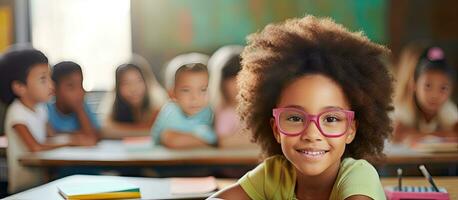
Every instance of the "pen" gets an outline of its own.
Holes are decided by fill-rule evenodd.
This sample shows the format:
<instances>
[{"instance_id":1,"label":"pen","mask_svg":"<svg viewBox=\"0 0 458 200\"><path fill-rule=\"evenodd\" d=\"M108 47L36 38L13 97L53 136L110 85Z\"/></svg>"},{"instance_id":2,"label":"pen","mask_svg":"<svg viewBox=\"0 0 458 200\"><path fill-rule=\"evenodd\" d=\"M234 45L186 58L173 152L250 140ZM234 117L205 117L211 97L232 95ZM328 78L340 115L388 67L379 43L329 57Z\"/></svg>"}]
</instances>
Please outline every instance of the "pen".
<instances>
[{"instance_id":1,"label":"pen","mask_svg":"<svg viewBox=\"0 0 458 200\"><path fill-rule=\"evenodd\" d=\"M432 177L427 170L424 165L420 165L419 168L422 173L427 180L432 186L435 191L438 192L439 192L439 190L434 182Z\"/></svg>"},{"instance_id":2,"label":"pen","mask_svg":"<svg viewBox=\"0 0 458 200\"><path fill-rule=\"evenodd\" d=\"M400 168L397 169L398 183L398 190L401 191L402 191L402 169Z\"/></svg>"}]
</instances>

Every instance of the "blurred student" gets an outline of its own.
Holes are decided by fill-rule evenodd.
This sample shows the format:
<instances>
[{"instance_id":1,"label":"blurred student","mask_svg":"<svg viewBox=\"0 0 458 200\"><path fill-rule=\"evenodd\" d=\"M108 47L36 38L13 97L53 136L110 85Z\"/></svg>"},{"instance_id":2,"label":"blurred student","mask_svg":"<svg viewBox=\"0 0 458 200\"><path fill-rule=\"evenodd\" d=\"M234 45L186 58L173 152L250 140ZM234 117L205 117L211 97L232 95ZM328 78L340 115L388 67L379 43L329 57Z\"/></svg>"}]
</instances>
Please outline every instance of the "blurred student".
<instances>
[{"instance_id":1,"label":"blurred student","mask_svg":"<svg viewBox=\"0 0 458 200\"><path fill-rule=\"evenodd\" d=\"M236 97L239 92L236 81L237 75L241 69L240 60L241 62L240 54L243 50L243 46L233 45L225 46L217 50L212 56L209 61L210 81L210 99L215 111L215 128L218 138L218 146L223 148L228 147L252 147L255 145L251 142L249 134L242 132L240 118L236 112L237 101Z\"/></svg>"},{"instance_id":2,"label":"blurred student","mask_svg":"<svg viewBox=\"0 0 458 200\"><path fill-rule=\"evenodd\" d=\"M101 113L103 122L102 127L102 138L119 139L127 137L149 136L151 128L162 105L166 103L168 99L166 91L157 81L148 62L144 57L134 54L130 60L125 64L118 66L115 72L115 87L113 91L106 93L98 108L98 113Z\"/></svg>"},{"instance_id":3,"label":"blurred student","mask_svg":"<svg viewBox=\"0 0 458 200\"><path fill-rule=\"evenodd\" d=\"M152 129L152 136L155 144L161 144L169 148L181 149L188 148L202 147L216 144L217 138L212 128L213 118L213 113L208 104L208 93L207 91L209 79L208 71L206 65L199 63L192 63L182 65L176 70L172 88L168 91L172 100L163 106Z\"/></svg>"},{"instance_id":4,"label":"blurred student","mask_svg":"<svg viewBox=\"0 0 458 200\"><path fill-rule=\"evenodd\" d=\"M57 63L52 69L52 79L55 85L55 101L51 101L47 105L49 117L49 122L56 133L66 133L71 134L70 136L71 140L81 145L95 145L97 142L100 126L95 114L94 113L87 104L85 100L85 92L82 85L83 80L82 69L78 64L68 61Z\"/></svg>"},{"instance_id":5,"label":"blurred student","mask_svg":"<svg viewBox=\"0 0 458 200\"><path fill-rule=\"evenodd\" d=\"M29 152L34 152L52 149L70 144L56 144L50 143L47 136L52 134L52 129L48 124L47 110L45 104L51 97L53 88L47 57L41 52L37 50L28 48L14 48L5 53L0 59L0 95L2 101L8 106L5 121L5 130L8 140L7 158L8 160L8 189L9 193L14 193L37 185L43 183L44 179L44 173L38 168L33 168L22 166L17 159Z\"/></svg>"},{"instance_id":6,"label":"blurred student","mask_svg":"<svg viewBox=\"0 0 458 200\"><path fill-rule=\"evenodd\" d=\"M209 56L205 54L194 52L190 53L187 53L178 55L168 62L165 68L165 77L164 84L169 96L173 91L175 79L175 75L178 69L184 65L192 63L201 63L207 66L209 61Z\"/></svg>"},{"instance_id":7,"label":"blurred student","mask_svg":"<svg viewBox=\"0 0 458 200\"><path fill-rule=\"evenodd\" d=\"M402 142L411 145L428 136L433 136L456 139L458 136L458 110L456 105L450 98L456 82L456 73L453 67L447 63L443 49L434 46L424 49L411 45L404 50L400 62L403 66L398 66L399 70L397 78L397 84L395 100L395 121L393 142L397 143Z\"/></svg>"},{"instance_id":8,"label":"blurred student","mask_svg":"<svg viewBox=\"0 0 458 200\"><path fill-rule=\"evenodd\" d=\"M149 88L142 69L138 66L134 64L123 64L116 69L115 76L115 97L109 117L105 120L104 129L104 133L113 135L113 131L121 132L117 135L118 137L137 136L139 134L132 134L140 132L145 134L143 135L148 135L156 117L159 109L153 108L149 93Z\"/></svg>"}]
</instances>

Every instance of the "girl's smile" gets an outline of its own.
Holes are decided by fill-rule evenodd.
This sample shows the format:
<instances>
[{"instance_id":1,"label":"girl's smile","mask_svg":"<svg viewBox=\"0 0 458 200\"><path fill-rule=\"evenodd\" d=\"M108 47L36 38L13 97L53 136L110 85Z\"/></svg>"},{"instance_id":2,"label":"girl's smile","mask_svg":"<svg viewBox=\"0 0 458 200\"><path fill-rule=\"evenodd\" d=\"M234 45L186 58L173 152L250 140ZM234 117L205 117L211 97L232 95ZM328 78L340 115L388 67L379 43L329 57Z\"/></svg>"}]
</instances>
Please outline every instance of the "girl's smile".
<instances>
[{"instance_id":1,"label":"girl's smile","mask_svg":"<svg viewBox=\"0 0 458 200\"><path fill-rule=\"evenodd\" d=\"M312 161L316 160L320 160L323 159L329 151L329 150L318 148L300 148L295 150L301 155L304 156L305 159Z\"/></svg>"},{"instance_id":2,"label":"girl's smile","mask_svg":"<svg viewBox=\"0 0 458 200\"><path fill-rule=\"evenodd\" d=\"M340 86L332 80L323 75L317 74L311 74L302 77L293 82L284 89L281 96L275 112L277 116L272 121L274 136L281 145L282 150L285 156L298 170L303 176L318 176L324 174L337 173L339 164L344 153L346 145L353 141L355 130L355 124L352 120L353 114L345 96ZM297 134L288 135L288 132Z\"/></svg>"}]
</instances>

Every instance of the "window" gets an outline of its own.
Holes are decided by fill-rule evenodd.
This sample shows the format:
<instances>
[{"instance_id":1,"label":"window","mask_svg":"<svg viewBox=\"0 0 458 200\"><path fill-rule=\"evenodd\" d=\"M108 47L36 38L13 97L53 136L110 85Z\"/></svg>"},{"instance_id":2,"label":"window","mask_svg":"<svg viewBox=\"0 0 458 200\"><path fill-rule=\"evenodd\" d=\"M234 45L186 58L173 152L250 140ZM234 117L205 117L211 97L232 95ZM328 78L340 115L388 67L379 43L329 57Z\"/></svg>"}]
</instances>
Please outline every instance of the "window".
<instances>
[{"instance_id":1,"label":"window","mask_svg":"<svg viewBox=\"0 0 458 200\"><path fill-rule=\"evenodd\" d=\"M87 91L104 90L111 90L114 85L114 72L117 66L125 62L130 58L132 50L131 39L130 4L130 0L119 0L115 1L109 0L32 0L30 5L31 13L31 34L33 46L42 51L47 55L51 65L55 64L61 61L67 60L74 61L82 66L84 79L83 86Z\"/></svg>"}]
</instances>

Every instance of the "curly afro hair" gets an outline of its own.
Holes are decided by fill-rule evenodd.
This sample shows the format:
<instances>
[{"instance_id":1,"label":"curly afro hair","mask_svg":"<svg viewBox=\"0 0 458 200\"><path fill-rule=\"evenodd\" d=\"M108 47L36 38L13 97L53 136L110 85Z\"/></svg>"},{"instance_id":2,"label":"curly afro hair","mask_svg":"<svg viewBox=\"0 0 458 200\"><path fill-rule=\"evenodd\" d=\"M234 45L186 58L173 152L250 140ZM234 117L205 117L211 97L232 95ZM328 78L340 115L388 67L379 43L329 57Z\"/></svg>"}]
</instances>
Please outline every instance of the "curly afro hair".
<instances>
[{"instance_id":1,"label":"curly afro hair","mask_svg":"<svg viewBox=\"0 0 458 200\"><path fill-rule=\"evenodd\" d=\"M327 18L321 19L311 16L306 17L290 19L282 23L268 25L261 31L248 36L248 44L242 54L242 69L238 77L238 85L240 89L238 111L246 129L252 133L252 139L260 145L263 150L264 156L283 155L280 144L276 142L270 123L272 116L272 109L276 107L282 90L295 80L307 74L322 74L332 79L341 86L355 115L355 119L357 123L357 133L355 139L345 149L344 157L362 158L371 161L376 161L384 157L383 150L384 140L390 136L392 131L391 122L387 112L393 110L392 103L392 78L381 59L384 56L389 56L389 50L383 46L373 43L360 32L350 32L344 27Z\"/></svg>"}]
</instances>

